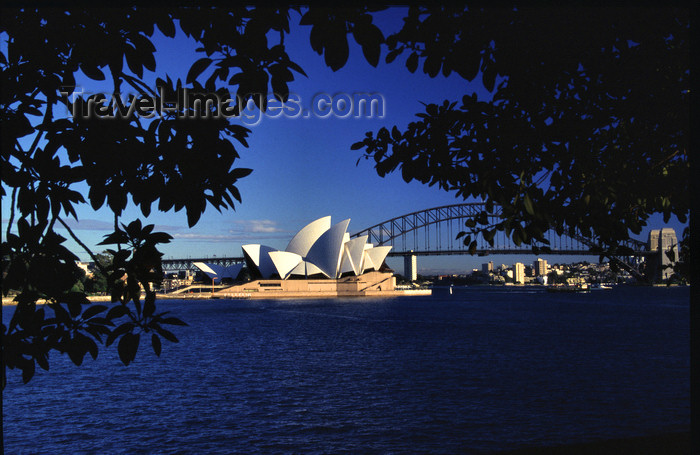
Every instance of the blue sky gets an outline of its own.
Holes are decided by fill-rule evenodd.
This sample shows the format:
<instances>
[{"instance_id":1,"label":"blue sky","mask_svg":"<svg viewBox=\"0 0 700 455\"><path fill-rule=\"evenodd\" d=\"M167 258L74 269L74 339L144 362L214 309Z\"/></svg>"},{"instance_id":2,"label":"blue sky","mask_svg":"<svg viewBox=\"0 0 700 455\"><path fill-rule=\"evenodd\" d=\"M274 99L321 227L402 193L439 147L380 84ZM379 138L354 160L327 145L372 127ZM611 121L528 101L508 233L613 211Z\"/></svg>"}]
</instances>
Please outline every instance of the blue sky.
<instances>
[{"instance_id":1,"label":"blue sky","mask_svg":"<svg viewBox=\"0 0 700 455\"><path fill-rule=\"evenodd\" d=\"M334 222L351 218L349 231L355 232L385 220L421 209L462 202L452 194L414 182L405 183L398 172L380 179L369 160L355 165L362 152L350 150L351 144L363 138L366 131L377 131L380 127L404 126L414 119L414 114L423 110L422 102L441 102L445 99L458 100L463 94L476 92L482 99L489 96L478 78L470 84L457 76L429 78L420 69L413 75L404 67L405 55L388 65L383 63L384 52L376 69L366 62L359 47L351 40L349 61L337 72L332 72L309 46L309 27L295 27L284 40L292 60L300 64L309 78L297 74L289 89L300 97L302 106L306 108L318 93L380 93L385 101L385 118L265 118L251 129L248 148L235 144L242 158L235 165L254 169L253 173L238 182L243 201L235 209L220 213L210 207L195 227L189 229L184 211L167 213L155 212L146 218L132 206L125 213L123 221L139 218L174 236L172 243L161 247L167 258L218 256L241 256L240 245L247 243L260 243L283 249L293 234L310 221L329 214ZM192 62L201 56L194 51L196 46L180 34L173 40L162 37L157 31L153 41L157 49L157 73L144 76L152 81L166 73L173 79L184 79ZM477 257L468 256L419 258L419 273L462 273L490 260L495 263L532 262L536 256L529 255L524 257L505 256ZM96 245L111 229L112 214L107 210L94 211L87 204L78 210L80 220L75 231L88 246L100 251ZM396 8L382 14L380 21L384 26L400 26L401 10ZM100 85L84 78L77 83L90 91L101 91ZM69 246L85 261L89 256L70 240ZM567 262L581 258L551 257L550 262ZM401 272L401 260L389 260L389 265ZM9 218L6 204L2 206L3 225ZM651 226L662 226L662 217L656 217ZM671 223L680 236L682 229L678 223ZM639 237L646 240L648 229ZM292 16L292 23L298 23L298 17Z\"/></svg>"}]
</instances>

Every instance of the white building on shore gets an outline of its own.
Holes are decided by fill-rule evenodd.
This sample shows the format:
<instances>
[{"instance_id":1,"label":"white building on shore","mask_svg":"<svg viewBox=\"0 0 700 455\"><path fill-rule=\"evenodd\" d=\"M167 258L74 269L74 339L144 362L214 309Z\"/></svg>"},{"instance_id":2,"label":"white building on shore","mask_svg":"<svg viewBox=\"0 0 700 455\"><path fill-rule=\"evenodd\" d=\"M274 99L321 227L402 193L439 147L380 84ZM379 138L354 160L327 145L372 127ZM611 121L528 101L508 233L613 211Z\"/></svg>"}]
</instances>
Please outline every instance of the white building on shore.
<instances>
[{"instance_id":1,"label":"white building on shore","mask_svg":"<svg viewBox=\"0 0 700 455\"><path fill-rule=\"evenodd\" d=\"M347 231L350 219L331 225L331 216L326 216L310 223L300 230L290 241L284 251L260 244L248 244L242 246L245 262L253 281L218 291L214 294L221 297L248 298L327 297L340 296L409 295L407 291L395 291L395 279L391 271L385 271L384 262L392 246L375 246L367 242L367 235L351 239ZM238 264L226 268L206 263L194 263L213 280L224 278L236 279L244 265Z\"/></svg>"}]
</instances>

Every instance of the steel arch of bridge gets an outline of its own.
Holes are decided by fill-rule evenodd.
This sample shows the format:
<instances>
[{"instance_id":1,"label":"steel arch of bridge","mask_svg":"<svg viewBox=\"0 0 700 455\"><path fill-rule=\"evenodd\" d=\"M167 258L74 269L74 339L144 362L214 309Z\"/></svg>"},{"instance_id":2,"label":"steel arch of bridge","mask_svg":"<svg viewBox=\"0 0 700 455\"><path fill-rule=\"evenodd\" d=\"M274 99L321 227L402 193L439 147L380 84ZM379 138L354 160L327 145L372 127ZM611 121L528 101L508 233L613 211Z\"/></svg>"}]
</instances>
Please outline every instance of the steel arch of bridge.
<instances>
[{"instance_id":1,"label":"steel arch of bridge","mask_svg":"<svg viewBox=\"0 0 700 455\"><path fill-rule=\"evenodd\" d=\"M369 242L378 246L389 245L393 247L390 255L399 256L411 254L420 255L438 255L467 254L468 250L461 240L455 240L458 232L465 230L464 222L480 216L482 212L487 212L488 221L494 223L500 220L500 207L496 207L490 214L486 209L486 204L481 202L448 205L421 210L387 220L353 234L351 237L367 235ZM558 235L551 230L544 234L552 251L545 254L590 255L600 254L590 249L598 244L594 239L587 238L577 231L572 235ZM477 239L477 254L519 254L532 252L532 245L522 244L518 246L503 232L498 232L494 238L494 247L481 237ZM636 255L647 255L646 246L643 242L631 239L622 244L634 251ZM541 244L535 246L547 246Z\"/></svg>"},{"instance_id":2,"label":"steel arch of bridge","mask_svg":"<svg viewBox=\"0 0 700 455\"><path fill-rule=\"evenodd\" d=\"M430 250L430 235L429 226L434 225L439 229L441 223L457 220L465 220L476 217L486 208L484 203L463 203L431 208L396 217L363 230L350 237L356 237L364 235L368 235L368 242L378 246L391 245L394 252L407 251L407 234L424 228L425 238L425 249ZM398 251L395 241L399 237L403 247ZM492 217L497 217L500 212L496 212ZM414 248L417 239L414 235ZM449 224L448 230L453 226Z\"/></svg>"},{"instance_id":3,"label":"steel arch of bridge","mask_svg":"<svg viewBox=\"0 0 700 455\"><path fill-rule=\"evenodd\" d=\"M486 204L481 202L448 205L421 210L393 218L355 233L351 237L367 235L369 242L378 246L389 245L393 247L390 256L425 255L447 255L468 254L468 248L455 236L464 229L464 224L468 219L479 217L486 209ZM570 236L566 235L559 236L551 230L544 234L550 244L551 251L541 254L584 255L596 255L600 254L590 249L598 245L595 240L584 236L577 232ZM477 239L477 255L497 254L523 254L532 253L532 246L522 244L518 247L502 232L498 232L494 238L494 247L490 246L483 238ZM228 266L245 261L243 257L198 258L196 259L168 259L162 261L164 271L194 270L193 262L207 262ZM634 252L634 257L617 257L611 259L636 276L641 276L636 257L647 256L659 253L646 251L646 243L631 239L621 244ZM489 222L498 222L501 208L495 207L493 213L488 214ZM409 249L409 240L413 240L413 247ZM419 235L423 242L419 243Z\"/></svg>"}]
</instances>

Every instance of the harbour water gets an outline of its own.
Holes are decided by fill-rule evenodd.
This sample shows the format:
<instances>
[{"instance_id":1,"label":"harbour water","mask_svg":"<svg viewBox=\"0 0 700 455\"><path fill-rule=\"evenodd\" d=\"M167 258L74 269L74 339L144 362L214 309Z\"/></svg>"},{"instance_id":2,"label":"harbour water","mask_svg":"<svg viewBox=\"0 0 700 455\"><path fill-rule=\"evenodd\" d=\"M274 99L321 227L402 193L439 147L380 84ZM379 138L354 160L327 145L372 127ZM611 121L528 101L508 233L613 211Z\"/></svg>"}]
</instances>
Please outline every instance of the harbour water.
<instances>
[{"instance_id":1,"label":"harbour water","mask_svg":"<svg viewBox=\"0 0 700 455\"><path fill-rule=\"evenodd\" d=\"M143 344L132 366L125 367L119 363L115 345L101 351L97 362L87 358L82 367L74 367L65 356L52 355L50 372L39 370L29 385L22 385L20 375L11 370L3 397L3 433L5 453L127 453L484 453L526 446L544 446L690 430L689 289L626 287L586 294L550 294L539 288L459 288L435 290L433 296L380 299L257 301L163 301L159 306L189 323L189 327L174 327L181 343L165 343L159 359ZM3 321L8 321L14 307L3 307Z\"/></svg>"}]
</instances>

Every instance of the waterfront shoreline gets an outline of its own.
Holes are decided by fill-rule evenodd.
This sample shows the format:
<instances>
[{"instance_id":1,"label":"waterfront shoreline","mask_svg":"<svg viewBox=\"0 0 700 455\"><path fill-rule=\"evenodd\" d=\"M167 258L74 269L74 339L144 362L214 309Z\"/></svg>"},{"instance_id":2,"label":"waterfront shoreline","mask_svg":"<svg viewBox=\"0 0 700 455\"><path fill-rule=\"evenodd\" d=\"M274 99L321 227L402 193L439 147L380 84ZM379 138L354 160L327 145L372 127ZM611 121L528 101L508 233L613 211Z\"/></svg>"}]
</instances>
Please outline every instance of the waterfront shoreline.
<instances>
[{"instance_id":1,"label":"waterfront shoreline","mask_svg":"<svg viewBox=\"0 0 700 455\"><path fill-rule=\"evenodd\" d=\"M213 296L211 292L203 293L173 294L156 294L156 301L173 300L219 300L223 299L238 300L249 300L262 299L285 300L317 298L321 299L326 298L352 298L375 297L391 297L408 296L431 295L430 290L416 289L418 290L408 290L386 291L380 293L363 295L358 295L334 293L298 293L294 295L279 295L272 293L262 296L253 295L238 296L222 294ZM91 303L100 302L111 302L111 296L86 296ZM2 297L2 306L17 306L12 297ZM39 301L38 304L45 304L47 301ZM145 298L145 294L141 294L141 299Z\"/></svg>"},{"instance_id":2,"label":"waterfront shoreline","mask_svg":"<svg viewBox=\"0 0 700 455\"><path fill-rule=\"evenodd\" d=\"M509 285L497 285L489 284L467 285L459 285L453 286L440 284L431 286L429 290L445 290L451 288L504 288L514 290L529 290L538 289L545 290L549 287L539 284ZM221 296L214 295L210 292L191 292L193 293L170 294L156 294L157 301L168 300L212 300L225 298L238 299L246 299L248 298L219 295ZM265 298L276 299L314 298L340 298L351 297L348 295L294 295L284 298L270 294ZM689 287L689 285L679 285L673 284L669 285L631 284L622 284L615 287L633 287L676 288ZM400 290L392 297L404 295L429 295L422 288L409 290ZM111 302L111 297L106 295L104 296L87 296L90 302ZM11 296L7 297L2 297L2 306L15 306L14 297ZM145 294L141 294L141 299L145 298ZM40 305L46 302L39 302Z\"/></svg>"},{"instance_id":3,"label":"waterfront shoreline","mask_svg":"<svg viewBox=\"0 0 700 455\"><path fill-rule=\"evenodd\" d=\"M211 293L207 293L205 294L196 294L174 295L156 294L156 300L184 300L207 299L211 299ZM91 303L99 302L105 303L111 303L111 296L86 296ZM16 302L14 301L14 297L2 297L2 306L16 306ZM47 301L38 301L37 304L45 304ZM141 294L141 299L145 298L145 294Z\"/></svg>"}]
</instances>

